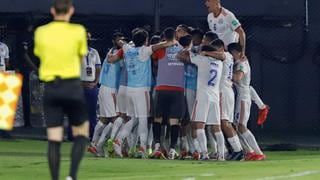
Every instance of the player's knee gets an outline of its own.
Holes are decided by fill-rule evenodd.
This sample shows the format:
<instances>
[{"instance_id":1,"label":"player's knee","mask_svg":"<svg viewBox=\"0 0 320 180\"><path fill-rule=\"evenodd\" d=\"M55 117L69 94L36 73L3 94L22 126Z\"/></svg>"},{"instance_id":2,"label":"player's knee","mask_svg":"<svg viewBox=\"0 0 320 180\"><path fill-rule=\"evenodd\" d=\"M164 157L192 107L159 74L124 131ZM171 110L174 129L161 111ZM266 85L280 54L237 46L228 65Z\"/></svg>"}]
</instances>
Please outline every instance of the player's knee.
<instances>
[{"instance_id":1,"label":"player's knee","mask_svg":"<svg viewBox=\"0 0 320 180\"><path fill-rule=\"evenodd\" d=\"M48 140L50 141L61 142L63 141L63 127L55 127L51 128L48 128L47 131Z\"/></svg>"},{"instance_id":2,"label":"player's knee","mask_svg":"<svg viewBox=\"0 0 320 180\"><path fill-rule=\"evenodd\" d=\"M238 131L241 133L245 133L247 130L246 126L242 124L239 124L238 127Z\"/></svg>"},{"instance_id":3,"label":"player's knee","mask_svg":"<svg viewBox=\"0 0 320 180\"><path fill-rule=\"evenodd\" d=\"M175 125L179 125L179 119L170 119L169 121L171 126Z\"/></svg>"},{"instance_id":4,"label":"player's knee","mask_svg":"<svg viewBox=\"0 0 320 180\"><path fill-rule=\"evenodd\" d=\"M78 136L82 136L89 137L89 122L87 121L82 124L78 126L73 126L72 128L72 132L74 137Z\"/></svg>"},{"instance_id":5,"label":"player's knee","mask_svg":"<svg viewBox=\"0 0 320 180\"><path fill-rule=\"evenodd\" d=\"M106 117L100 117L99 119L103 124L107 124L108 121Z\"/></svg>"},{"instance_id":6,"label":"player's knee","mask_svg":"<svg viewBox=\"0 0 320 180\"><path fill-rule=\"evenodd\" d=\"M221 130L221 126L219 125L214 125L213 124L212 129L214 133L222 131Z\"/></svg>"},{"instance_id":7,"label":"player's knee","mask_svg":"<svg viewBox=\"0 0 320 180\"><path fill-rule=\"evenodd\" d=\"M156 123L160 123L161 125L162 122L162 118L154 118L154 122Z\"/></svg>"}]
</instances>

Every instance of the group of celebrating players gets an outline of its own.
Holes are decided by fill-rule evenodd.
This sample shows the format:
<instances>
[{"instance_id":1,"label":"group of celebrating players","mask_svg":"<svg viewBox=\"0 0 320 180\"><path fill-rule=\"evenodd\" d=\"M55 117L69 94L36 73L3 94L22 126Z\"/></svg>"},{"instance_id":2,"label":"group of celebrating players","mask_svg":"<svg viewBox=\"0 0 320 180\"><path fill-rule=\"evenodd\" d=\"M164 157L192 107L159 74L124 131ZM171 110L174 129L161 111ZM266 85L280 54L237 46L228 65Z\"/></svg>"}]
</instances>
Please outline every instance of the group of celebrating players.
<instances>
[{"instance_id":1,"label":"group of celebrating players","mask_svg":"<svg viewBox=\"0 0 320 180\"><path fill-rule=\"evenodd\" d=\"M127 156L139 158L186 159L204 160L215 159L219 161L230 160L263 160L267 157L261 150L254 136L247 127L250 114L251 101L255 102L260 110L257 123L262 124L267 118L269 107L263 103L254 88L250 86L251 74L250 66L245 53L245 34L239 22L231 12L222 7L219 0L207 0L206 5L209 11L208 20L210 31L205 33L201 29L180 25L175 28L166 28L160 36L156 35L152 36L149 42L149 33L140 27L133 30L131 41L127 40L122 33L115 33L112 38L113 46L107 54L102 66L99 82L100 86L98 98L99 106L99 121L96 125L90 146L87 150L99 157L105 157L104 147L107 143L107 156L112 157L123 157ZM180 148L179 155L176 149L178 143Z\"/></svg>"}]
</instances>

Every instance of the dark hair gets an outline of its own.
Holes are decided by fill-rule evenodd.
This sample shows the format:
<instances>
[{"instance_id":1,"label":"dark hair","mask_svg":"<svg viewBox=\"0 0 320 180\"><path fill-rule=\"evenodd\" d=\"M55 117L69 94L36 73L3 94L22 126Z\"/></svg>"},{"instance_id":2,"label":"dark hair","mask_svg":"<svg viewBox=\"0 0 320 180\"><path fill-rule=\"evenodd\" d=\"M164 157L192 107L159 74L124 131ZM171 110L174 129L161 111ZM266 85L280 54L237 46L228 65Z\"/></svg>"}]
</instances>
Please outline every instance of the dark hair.
<instances>
[{"instance_id":1,"label":"dark hair","mask_svg":"<svg viewBox=\"0 0 320 180\"><path fill-rule=\"evenodd\" d=\"M203 30L199 28L196 28L191 31L191 35L194 36L198 37L202 39L204 34Z\"/></svg>"},{"instance_id":2,"label":"dark hair","mask_svg":"<svg viewBox=\"0 0 320 180\"><path fill-rule=\"evenodd\" d=\"M55 0L53 4L53 7L58 15L64 14L68 13L68 12L72 6L73 4L72 5L72 0Z\"/></svg>"},{"instance_id":3,"label":"dark hair","mask_svg":"<svg viewBox=\"0 0 320 180\"><path fill-rule=\"evenodd\" d=\"M241 43L233 43L229 44L227 48L229 49L227 50L231 53L233 51L242 52L243 49L241 45L239 44Z\"/></svg>"},{"instance_id":4,"label":"dark hair","mask_svg":"<svg viewBox=\"0 0 320 180\"><path fill-rule=\"evenodd\" d=\"M153 45L159 43L161 41L161 37L157 35L155 35L151 37L150 44Z\"/></svg>"},{"instance_id":5,"label":"dark hair","mask_svg":"<svg viewBox=\"0 0 320 180\"><path fill-rule=\"evenodd\" d=\"M217 39L213 41L209 44L215 47L219 48L223 47L224 49L224 43L221 39Z\"/></svg>"},{"instance_id":6,"label":"dark hair","mask_svg":"<svg viewBox=\"0 0 320 180\"><path fill-rule=\"evenodd\" d=\"M209 52L212 51L216 51L216 49L211 45L205 45L201 47L201 51L205 51Z\"/></svg>"},{"instance_id":7,"label":"dark hair","mask_svg":"<svg viewBox=\"0 0 320 180\"><path fill-rule=\"evenodd\" d=\"M116 40L116 38L120 37L124 37L124 35L120 32L115 32L112 36L112 40Z\"/></svg>"},{"instance_id":8,"label":"dark hair","mask_svg":"<svg viewBox=\"0 0 320 180\"><path fill-rule=\"evenodd\" d=\"M167 40L171 40L175 39L175 32L176 34L175 29L171 28L173 27L169 27L167 28L163 31L163 37Z\"/></svg>"},{"instance_id":9,"label":"dark hair","mask_svg":"<svg viewBox=\"0 0 320 180\"><path fill-rule=\"evenodd\" d=\"M181 24L177 26L182 29L189 34L191 34L192 29L186 25L185 24Z\"/></svg>"},{"instance_id":10,"label":"dark hair","mask_svg":"<svg viewBox=\"0 0 320 180\"><path fill-rule=\"evenodd\" d=\"M190 45L192 41L192 36L191 35L187 35L182 37L179 39L179 44L184 47L186 47Z\"/></svg>"},{"instance_id":11,"label":"dark hair","mask_svg":"<svg viewBox=\"0 0 320 180\"><path fill-rule=\"evenodd\" d=\"M146 43L148 36L148 32L144 30L140 30L138 31L133 34L133 38L132 40L134 43L136 47L140 47L144 45Z\"/></svg>"},{"instance_id":12,"label":"dark hair","mask_svg":"<svg viewBox=\"0 0 320 180\"><path fill-rule=\"evenodd\" d=\"M217 34L210 31L209 31L207 32L206 32L204 36L210 40L208 41L213 41L219 38Z\"/></svg>"}]
</instances>

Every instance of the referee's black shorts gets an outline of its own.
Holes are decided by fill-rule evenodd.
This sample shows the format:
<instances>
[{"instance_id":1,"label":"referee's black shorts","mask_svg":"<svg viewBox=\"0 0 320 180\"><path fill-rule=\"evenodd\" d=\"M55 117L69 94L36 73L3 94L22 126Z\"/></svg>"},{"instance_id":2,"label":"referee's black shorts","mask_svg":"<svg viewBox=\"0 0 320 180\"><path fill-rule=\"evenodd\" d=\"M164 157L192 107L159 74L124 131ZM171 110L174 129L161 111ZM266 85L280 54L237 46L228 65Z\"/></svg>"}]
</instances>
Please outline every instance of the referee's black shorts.
<instances>
[{"instance_id":1,"label":"referee's black shorts","mask_svg":"<svg viewBox=\"0 0 320 180\"><path fill-rule=\"evenodd\" d=\"M179 119L183 118L185 111L185 99L184 92L182 91L160 90L162 91L156 91L155 104L155 117L166 117L172 119Z\"/></svg>"},{"instance_id":2,"label":"referee's black shorts","mask_svg":"<svg viewBox=\"0 0 320 180\"><path fill-rule=\"evenodd\" d=\"M64 114L68 115L69 124L73 126L78 126L82 124L88 120L88 116L86 106L86 101L84 95L83 86L82 88L80 79L69 79L65 80L59 79L54 80L56 81L50 82L45 82L44 99L44 114L48 128L55 127L63 126Z\"/></svg>"}]
</instances>

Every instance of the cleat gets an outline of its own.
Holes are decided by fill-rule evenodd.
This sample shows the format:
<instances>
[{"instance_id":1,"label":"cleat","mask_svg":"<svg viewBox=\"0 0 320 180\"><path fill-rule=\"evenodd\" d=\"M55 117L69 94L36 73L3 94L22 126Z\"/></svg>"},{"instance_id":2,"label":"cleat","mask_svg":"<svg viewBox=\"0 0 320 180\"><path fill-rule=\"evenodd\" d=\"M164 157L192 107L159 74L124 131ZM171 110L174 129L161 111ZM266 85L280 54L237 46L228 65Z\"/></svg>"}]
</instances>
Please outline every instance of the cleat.
<instances>
[{"instance_id":1,"label":"cleat","mask_svg":"<svg viewBox=\"0 0 320 180\"><path fill-rule=\"evenodd\" d=\"M217 153L212 152L209 154L209 158L212 159L217 159Z\"/></svg>"},{"instance_id":2,"label":"cleat","mask_svg":"<svg viewBox=\"0 0 320 180\"><path fill-rule=\"evenodd\" d=\"M181 160L187 159L186 158L188 154L187 151L184 151L184 150L180 152L180 156L179 156Z\"/></svg>"},{"instance_id":3,"label":"cleat","mask_svg":"<svg viewBox=\"0 0 320 180\"><path fill-rule=\"evenodd\" d=\"M112 154L114 152L113 145L113 141L114 140L110 139L107 141L107 150L109 154Z\"/></svg>"},{"instance_id":4,"label":"cleat","mask_svg":"<svg viewBox=\"0 0 320 180\"><path fill-rule=\"evenodd\" d=\"M257 154L254 152L249 152L251 153L247 153L245 156L245 160L248 161L252 160L252 158Z\"/></svg>"},{"instance_id":5,"label":"cleat","mask_svg":"<svg viewBox=\"0 0 320 180\"><path fill-rule=\"evenodd\" d=\"M166 158L162 152L160 151L154 151L151 156L151 158L156 159L166 159Z\"/></svg>"},{"instance_id":6,"label":"cleat","mask_svg":"<svg viewBox=\"0 0 320 180\"><path fill-rule=\"evenodd\" d=\"M170 160L173 160L177 158L178 156L177 151L176 153L175 149L170 149L168 156L169 161Z\"/></svg>"},{"instance_id":7,"label":"cleat","mask_svg":"<svg viewBox=\"0 0 320 180\"><path fill-rule=\"evenodd\" d=\"M192 152L192 158L195 160L199 160L200 159L200 155L196 150L193 154Z\"/></svg>"},{"instance_id":8,"label":"cleat","mask_svg":"<svg viewBox=\"0 0 320 180\"><path fill-rule=\"evenodd\" d=\"M270 107L268 105L264 105L267 106L263 109L260 109L259 111L259 115L257 120L257 124L260 125L264 124L267 118L268 112L269 114Z\"/></svg>"},{"instance_id":9,"label":"cleat","mask_svg":"<svg viewBox=\"0 0 320 180\"><path fill-rule=\"evenodd\" d=\"M130 148L128 154L129 159L130 158L134 158L135 157L136 149L137 148Z\"/></svg>"},{"instance_id":10,"label":"cleat","mask_svg":"<svg viewBox=\"0 0 320 180\"><path fill-rule=\"evenodd\" d=\"M147 155L150 156L152 155L152 150L153 149L149 148L147 150Z\"/></svg>"},{"instance_id":11,"label":"cleat","mask_svg":"<svg viewBox=\"0 0 320 180\"><path fill-rule=\"evenodd\" d=\"M93 154L96 154L97 152L97 150L95 146L92 146L88 147L87 151Z\"/></svg>"},{"instance_id":12,"label":"cleat","mask_svg":"<svg viewBox=\"0 0 320 180\"><path fill-rule=\"evenodd\" d=\"M233 152L230 157L229 160L234 161L242 161L240 160L244 159L244 155L243 151L239 151L241 152Z\"/></svg>"},{"instance_id":13,"label":"cleat","mask_svg":"<svg viewBox=\"0 0 320 180\"><path fill-rule=\"evenodd\" d=\"M95 153L96 157L106 157L103 147L99 148L98 146L97 151L96 155Z\"/></svg>"},{"instance_id":14,"label":"cleat","mask_svg":"<svg viewBox=\"0 0 320 180\"><path fill-rule=\"evenodd\" d=\"M136 157L140 159L146 159L147 158L145 152L145 151L143 147L140 147L138 151L137 150L137 154Z\"/></svg>"},{"instance_id":15,"label":"cleat","mask_svg":"<svg viewBox=\"0 0 320 180\"><path fill-rule=\"evenodd\" d=\"M226 161L223 157L218 157L216 160L221 162Z\"/></svg>"},{"instance_id":16,"label":"cleat","mask_svg":"<svg viewBox=\"0 0 320 180\"><path fill-rule=\"evenodd\" d=\"M205 154L203 154L201 158L202 161L205 161L210 159L207 153Z\"/></svg>"},{"instance_id":17,"label":"cleat","mask_svg":"<svg viewBox=\"0 0 320 180\"><path fill-rule=\"evenodd\" d=\"M123 157L120 143L118 142L120 141L115 140L113 143L113 148L116 156L123 158L121 157Z\"/></svg>"},{"instance_id":18,"label":"cleat","mask_svg":"<svg viewBox=\"0 0 320 180\"><path fill-rule=\"evenodd\" d=\"M266 155L263 154L259 155L261 154L257 154L251 158L251 160L256 161L262 161L266 159Z\"/></svg>"}]
</instances>

